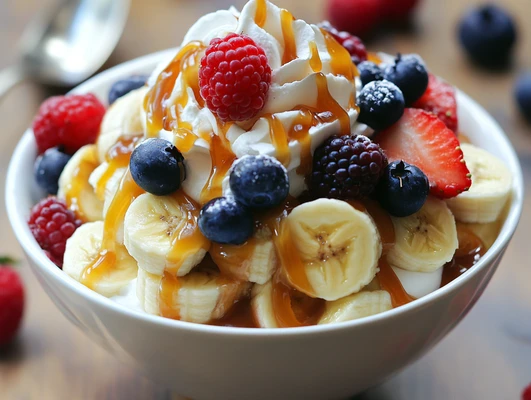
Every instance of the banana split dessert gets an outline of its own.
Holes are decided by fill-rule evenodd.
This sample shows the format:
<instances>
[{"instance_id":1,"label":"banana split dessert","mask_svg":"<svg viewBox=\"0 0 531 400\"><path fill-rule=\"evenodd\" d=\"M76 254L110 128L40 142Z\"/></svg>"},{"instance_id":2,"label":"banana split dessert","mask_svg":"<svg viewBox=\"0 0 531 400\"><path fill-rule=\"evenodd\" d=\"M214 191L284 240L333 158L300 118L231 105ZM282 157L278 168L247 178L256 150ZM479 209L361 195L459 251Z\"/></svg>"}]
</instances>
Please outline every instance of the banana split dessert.
<instances>
[{"instance_id":1,"label":"banana split dessert","mask_svg":"<svg viewBox=\"0 0 531 400\"><path fill-rule=\"evenodd\" d=\"M92 94L59 96L44 101L32 125L39 154L35 164L36 183L49 195L33 207L28 224L43 252L70 277L114 301L150 314L195 323L242 327L282 328L342 322L381 313L429 294L472 268L496 239L512 187L511 173L500 159L471 143L459 129L455 88L429 72L419 55L368 53L359 39L326 23L312 26L265 0L250 0L239 13L233 8L208 14L195 22L171 58L163 61L150 76L129 76L111 86L107 106Z\"/></svg>"}]
</instances>

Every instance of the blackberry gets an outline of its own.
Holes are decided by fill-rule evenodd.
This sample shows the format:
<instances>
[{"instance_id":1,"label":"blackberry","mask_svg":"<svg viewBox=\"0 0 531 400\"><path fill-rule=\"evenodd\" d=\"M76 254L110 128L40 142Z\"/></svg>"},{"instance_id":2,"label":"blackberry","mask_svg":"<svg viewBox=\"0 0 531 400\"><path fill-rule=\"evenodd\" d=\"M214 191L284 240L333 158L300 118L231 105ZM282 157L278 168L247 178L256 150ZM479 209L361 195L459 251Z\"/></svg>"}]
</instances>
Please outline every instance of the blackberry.
<instances>
[{"instance_id":1,"label":"blackberry","mask_svg":"<svg viewBox=\"0 0 531 400\"><path fill-rule=\"evenodd\" d=\"M318 197L324 197L344 199L354 199L366 197L373 192L388 163L387 157L379 146L363 135L345 135L343 136L332 136L316 149L314 154L313 169L309 184L312 192Z\"/></svg>"}]
</instances>

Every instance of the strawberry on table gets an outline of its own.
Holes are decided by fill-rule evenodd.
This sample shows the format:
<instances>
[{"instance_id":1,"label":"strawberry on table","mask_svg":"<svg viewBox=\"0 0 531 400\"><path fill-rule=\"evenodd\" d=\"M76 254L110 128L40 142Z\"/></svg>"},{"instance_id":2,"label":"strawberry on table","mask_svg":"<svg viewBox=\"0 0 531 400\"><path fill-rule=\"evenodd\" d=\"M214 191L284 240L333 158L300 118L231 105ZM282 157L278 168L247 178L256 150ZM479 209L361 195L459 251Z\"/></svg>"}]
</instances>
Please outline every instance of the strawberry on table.
<instances>
[{"instance_id":1,"label":"strawberry on table","mask_svg":"<svg viewBox=\"0 0 531 400\"><path fill-rule=\"evenodd\" d=\"M431 113L418 109L406 109L402 118L394 125L378 134L375 140L382 148L390 161L403 160L418 167L426 174L430 182L431 193L441 198L449 198L457 196L461 192L468 190L471 185L470 173L464 161L460 144L454 133L446 127L444 123Z\"/></svg>"},{"instance_id":2,"label":"strawberry on table","mask_svg":"<svg viewBox=\"0 0 531 400\"><path fill-rule=\"evenodd\" d=\"M384 17L383 0L329 0L327 4L327 14L330 21L339 31L347 31L357 36L363 36L373 30L381 22Z\"/></svg>"},{"instance_id":3,"label":"strawberry on table","mask_svg":"<svg viewBox=\"0 0 531 400\"><path fill-rule=\"evenodd\" d=\"M13 339L19 328L22 319L24 307L24 291L22 282L17 272L13 269L6 265L10 260L4 257L0 257L0 346L5 345Z\"/></svg>"},{"instance_id":4,"label":"strawberry on table","mask_svg":"<svg viewBox=\"0 0 531 400\"><path fill-rule=\"evenodd\" d=\"M413 104L413 107L425 110L433 113L446 124L448 128L457 133L458 126L457 107L455 88L451 85L440 79L433 74L429 74L429 84L423 96Z\"/></svg>"}]
</instances>

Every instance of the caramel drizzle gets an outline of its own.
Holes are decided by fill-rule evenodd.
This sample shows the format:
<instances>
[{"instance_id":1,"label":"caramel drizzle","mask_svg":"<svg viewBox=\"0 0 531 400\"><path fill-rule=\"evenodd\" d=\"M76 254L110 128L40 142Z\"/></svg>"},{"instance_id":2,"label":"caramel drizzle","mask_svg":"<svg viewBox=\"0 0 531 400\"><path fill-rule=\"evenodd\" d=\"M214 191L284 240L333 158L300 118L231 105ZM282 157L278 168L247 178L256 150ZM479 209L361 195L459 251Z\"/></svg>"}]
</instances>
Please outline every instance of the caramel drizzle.
<instances>
[{"instance_id":1,"label":"caramel drizzle","mask_svg":"<svg viewBox=\"0 0 531 400\"><path fill-rule=\"evenodd\" d=\"M177 80L180 75L182 75L183 85L182 92L175 102L177 106L184 107L188 101L189 96L188 92L188 88L192 88L196 101L202 106L204 106L204 102L200 95L198 77L199 61L202 51L206 47L200 42L196 41L192 41L181 48L179 52L166 68L159 75L155 84L146 95L144 102L144 108L146 112L147 124L147 137L155 137L161 129L173 131L180 129L185 129L192 130L191 125L180 120L180 113L177 111L173 116L171 112L172 105L166 105L167 101L172 92Z\"/></svg>"},{"instance_id":2,"label":"caramel drizzle","mask_svg":"<svg viewBox=\"0 0 531 400\"><path fill-rule=\"evenodd\" d=\"M178 292L180 288L180 282L178 278L173 274L167 271L165 271L160 283L159 290L159 307L161 316L177 320L180 319L180 312L179 308L175 306L175 296L178 296Z\"/></svg>"},{"instance_id":3,"label":"caramel drizzle","mask_svg":"<svg viewBox=\"0 0 531 400\"><path fill-rule=\"evenodd\" d=\"M293 15L283 8L280 13L282 30L284 41L284 51L282 60L282 64L284 65L297 58L297 51L296 44L293 27L293 23L294 19Z\"/></svg>"},{"instance_id":4,"label":"caramel drizzle","mask_svg":"<svg viewBox=\"0 0 531 400\"><path fill-rule=\"evenodd\" d=\"M202 249L206 251L210 248L210 241L205 238L198 227L198 220L200 209L198 205L181 190L172 195L179 205L184 216L183 223L174 230L171 240L171 249L167 255L166 260L166 270L175 275L186 258L191 255Z\"/></svg>"},{"instance_id":5,"label":"caramel drizzle","mask_svg":"<svg viewBox=\"0 0 531 400\"><path fill-rule=\"evenodd\" d=\"M95 146L89 150L88 156L83 158L75 170L71 181L67 185L65 192L65 201L68 208L72 210L79 219L84 222L87 222L87 218L80 201L84 191L88 188L92 190L88 181L91 174L98 167L98 159Z\"/></svg>"},{"instance_id":6,"label":"caramel drizzle","mask_svg":"<svg viewBox=\"0 0 531 400\"><path fill-rule=\"evenodd\" d=\"M103 238L98 256L84 270L81 277L80 282L89 288L94 289L96 284L105 276L111 273L116 268L117 254L117 246L121 246L116 241L117 232L119 225L124 219L127 210L134 199L144 192L134 181L128 169L122 178L119 188L112 201L107 212L104 224Z\"/></svg>"},{"instance_id":7,"label":"caramel drizzle","mask_svg":"<svg viewBox=\"0 0 531 400\"><path fill-rule=\"evenodd\" d=\"M330 33L323 29L320 30L324 36L326 45L331 58L330 63L332 74L345 76L349 81L353 81L354 77L358 75L357 69L352 61L349 53L342 45L338 43Z\"/></svg>"},{"instance_id":8,"label":"caramel drizzle","mask_svg":"<svg viewBox=\"0 0 531 400\"><path fill-rule=\"evenodd\" d=\"M255 15L254 19L256 24L257 25L262 28L265 24L267 17L267 7L266 0L257 0L256 3L256 8Z\"/></svg>"},{"instance_id":9,"label":"caramel drizzle","mask_svg":"<svg viewBox=\"0 0 531 400\"><path fill-rule=\"evenodd\" d=\"M311 68L314 73L317 73L322 71L322 62L320 58L317 46L315 42L310 42L309 45L310 52L310 56L309 63Z\"/></svg>"},{"instance_id":10,"label":"caramel drizzle","mask_svg":"<svg viewBox=\"0 0 531 400\"><path fill-rule=\"evenodd\" d=\"M127 167L129 163L131 155L136 145L141 138L141 136L121 136L115 144L111 147L106 155L105 159L108 163L108 167L98 181L97 180L95 191L97 196L102 200L104 199L106 186L109 180L118 169Z\"/></svg>"},{"instance_id":11,"label":"caramel drizzle","mask_svg":"<svg viewBox=\"0 0 531 400\"><path fill-rule=\"evenodd\" d=\"M222 138L222 136L211 134L210 151L212 165L209 177L200 194L200 200L202 204L222 195L222 181L236 158L230 147L230 143Z\"/></svg>"}]
</instances>

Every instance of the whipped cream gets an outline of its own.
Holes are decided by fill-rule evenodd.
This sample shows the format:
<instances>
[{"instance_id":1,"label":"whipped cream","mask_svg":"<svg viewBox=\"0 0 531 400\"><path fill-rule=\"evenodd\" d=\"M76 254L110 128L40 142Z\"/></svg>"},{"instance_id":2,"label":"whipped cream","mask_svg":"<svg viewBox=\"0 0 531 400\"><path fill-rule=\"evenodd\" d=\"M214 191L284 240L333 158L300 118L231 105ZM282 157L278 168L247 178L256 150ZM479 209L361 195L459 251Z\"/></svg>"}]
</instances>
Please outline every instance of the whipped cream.
<instances>
[{"instance_id":1,"label":"whipped cream","mask_svg":"<svg viewBox=\"0 0 531 400\"><path fill-rule=\"evenodd\" d=\"M315 43L322 64L321 73L325 76L331 97L348 113L351 129L355 131L364 131L364 127L356 128L357 109L349 104L350 100L356 94L356 85L355 81L333 73L331 63L332 57L328 50L324 35L318 27L299 20L292 21L293 35L296 46L296 59L282 65L282 57L286 46L282 29L282 9L267 1L267 15L263 27L258 26L254 20L258 1L252 0L245 5L240 14L234 9L219 11L203 16L190 28L183 41L181 47L192 41L200 41L206 45L214 38L223 37L232 32L246 35L252 38L265 52L272 71L272 80L265 106L259 115L273 115L284 127L286 131L290 129L298 113L294 108L302 106L312 107L316 105L318 96L317 77L310 65L311 52L310 43ZM212 133L220 135L221 129L215 115L206 107L202 107L196 100L192 89L183 84L183 77L181 73L166 104L173 108L171 113L179 113L180 120L190 124L193 132L198 138L190 150L184 154L188 175L182 186L185 192L196 201L200 201L200 195L210 175L212 166L208 142L203 139ZM268 118L260 118L250 127L242 123L234 123L225 134L236 157L262 154L276 157L276 150L271 141ZM301 144L294 140L289 143L290 162L286 166L290 180L290 195L299 196L305 189L304 176L298 174L296 170L301 164ZM312 152L331 135L340 132L339 120L312 126L309 131ZM175 100L182 97L183 90L188 90L188 100L184 107L177 106ZM153 86L158 75L168 62L164 61L154 72L149 82ZM161 130L159 136L171 141L174 137L172 132ZM225 185L224 194L227 194Z\"/></svg>"}]
</instances>

